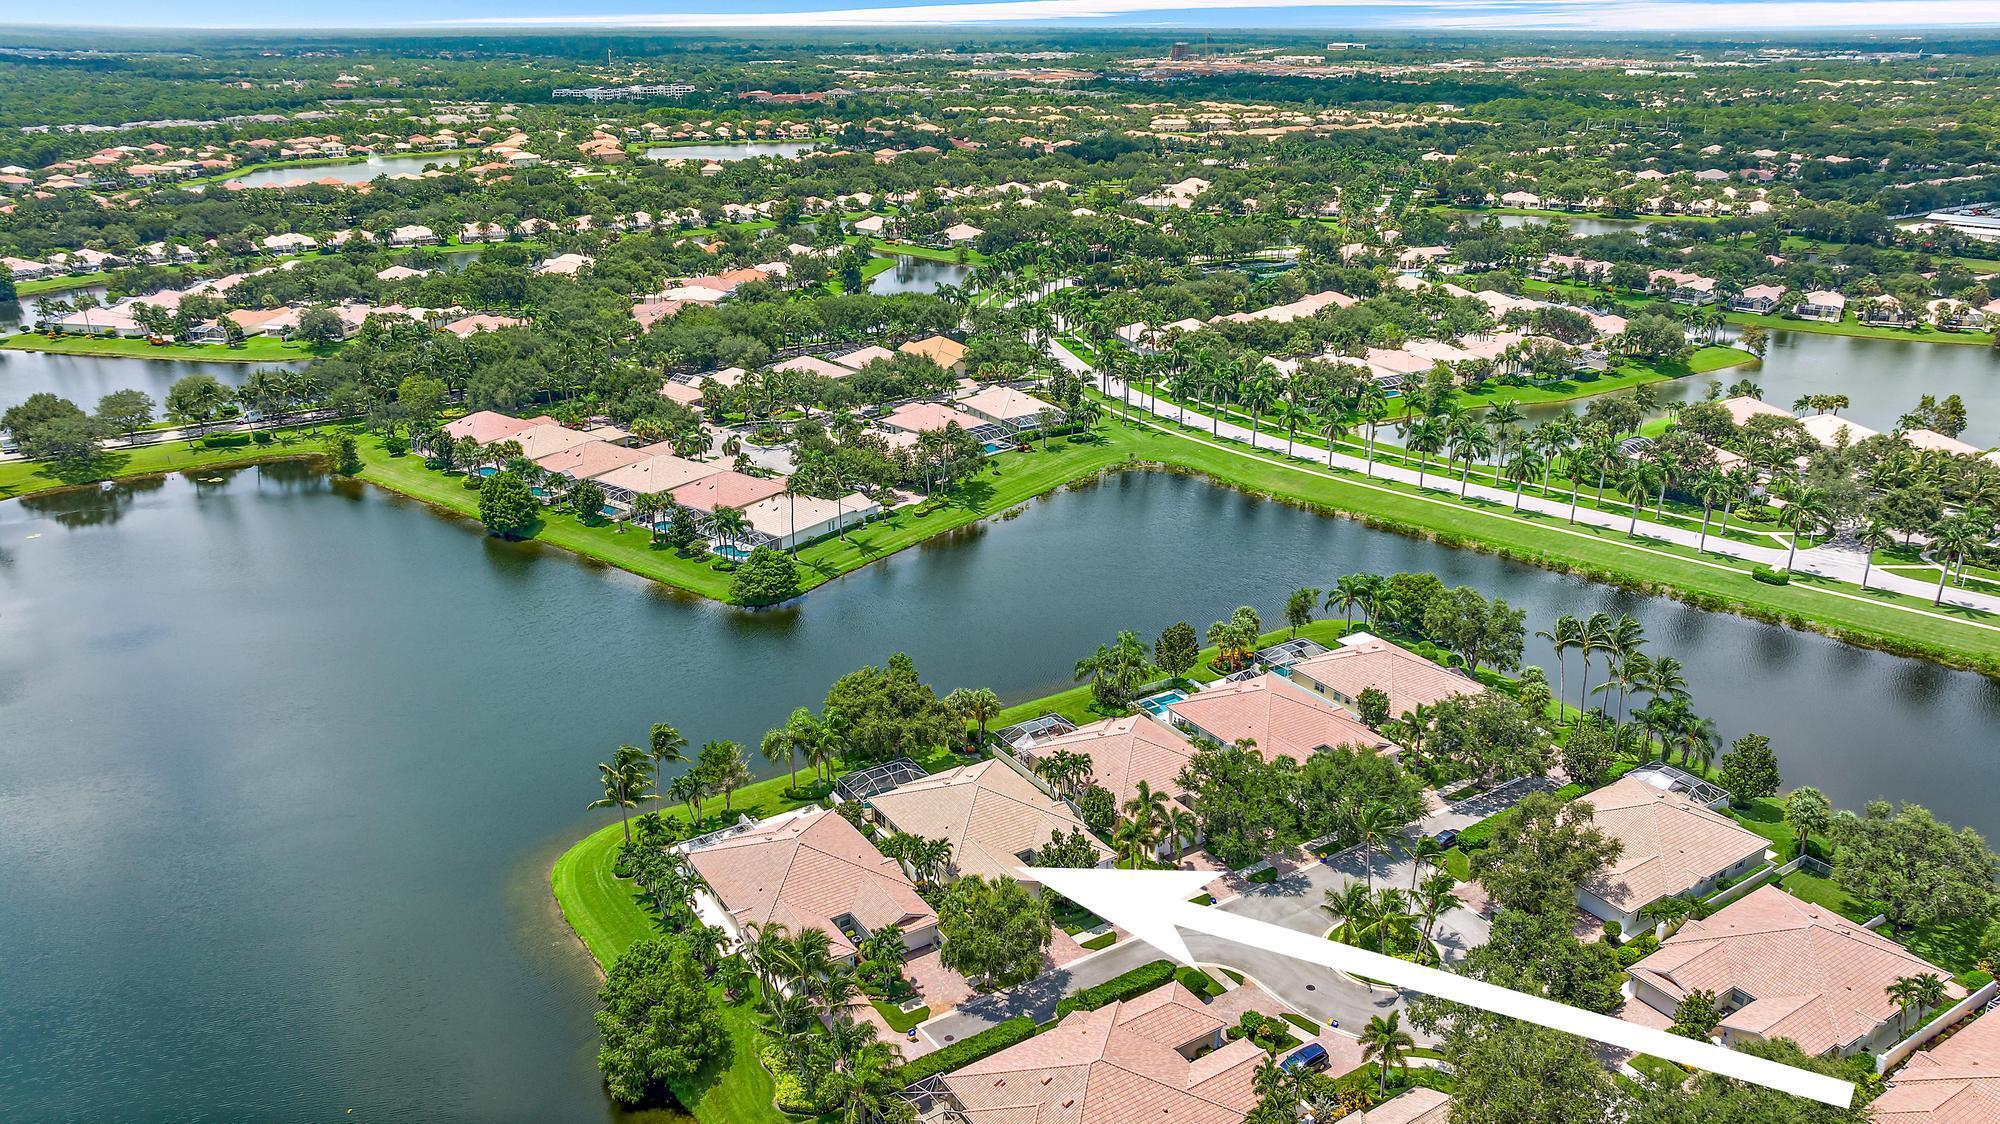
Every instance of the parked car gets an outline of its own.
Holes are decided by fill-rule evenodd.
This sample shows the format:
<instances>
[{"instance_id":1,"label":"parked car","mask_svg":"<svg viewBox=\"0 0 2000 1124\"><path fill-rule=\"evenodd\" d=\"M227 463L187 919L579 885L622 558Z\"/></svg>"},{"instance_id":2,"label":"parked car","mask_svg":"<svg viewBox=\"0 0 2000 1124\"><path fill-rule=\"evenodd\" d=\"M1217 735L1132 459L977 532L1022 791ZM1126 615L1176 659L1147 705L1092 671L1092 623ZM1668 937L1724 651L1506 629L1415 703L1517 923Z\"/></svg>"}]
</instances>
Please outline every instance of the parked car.
<instances>
[{"instance_id":1,"label":"parked car","mask_svg":"<svg viewBox=\"0 0 2000 1124\"><path fill-rule=\"evenodd\" d=\"M1305 1070L1321 1071L1329 1067L1330 1059L1324 1047L1315 1042L1306 1044L1293 1052L1281 1061L1281 1068L1290 1072Z\"/></svg>"},{"instance_id":2,"label":"parked car","mask_svg":"<svg viewBox=\"0 0 2000 1124\"><path fill-rule=\"evenodd\" d=\"M1446 829L1434 834L1433 839L1441 849L1449 849L1457 844L1459 837L1459 831L1452 829Z\"/></svg>"}]
</instances>

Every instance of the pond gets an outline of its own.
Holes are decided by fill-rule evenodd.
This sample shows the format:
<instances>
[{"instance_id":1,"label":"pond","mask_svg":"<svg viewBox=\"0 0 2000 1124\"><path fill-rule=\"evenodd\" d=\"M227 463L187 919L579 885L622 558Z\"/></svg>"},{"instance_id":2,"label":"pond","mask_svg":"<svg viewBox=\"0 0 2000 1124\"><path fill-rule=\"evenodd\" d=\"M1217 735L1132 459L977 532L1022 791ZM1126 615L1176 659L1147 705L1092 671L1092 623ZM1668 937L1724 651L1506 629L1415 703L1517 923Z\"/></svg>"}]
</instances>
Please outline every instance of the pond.
<instances>
[{"instance_id":1,"label":"pond","mask_svg":"<svg viewBox=\"0 0 2000 1124\"><path fill-rule=\"evenodd\" d=\"M877 294L916 293L934 293L944 284L963 288L973 275L973 266L904 255L895 255L895 265L870 279L867 291Z\"/></svg>"},{"instance_id":2,"label":"pond","mask_svg":"<svg viewBox=\"0 0 2000 1124\"><path fill-rule=\"evenodd\" d=\"M1288 590L1355 570L1429 570L1515 601L1539 628L1560 612L1631 612L1644 623L1653 651L1682 657L1696 704L1731 738L1750 729L1773 735L1789 783L1818 783L1845 805L1879 795L1922 800L1948 818L1999 831L2000 754L1993 749L2000 683L1808 635L1617 591L1157 473L1130 473L1061 493L858 571L779 611L737 612L532 544L504 544L419 505L296 466L273 466L0 503L0 823L0 1102L17 1119L366 1119L602 1121L609 1115L594 1074L593 971L549 903L547 865L569 843L610 816L583 810L595 787L594 763L664 719L695 741L756 738L853 667L905 650L938 688L987 684L1012 701L1071 686L1070 661L1128 626L1149 638L1179 618L1201 627L1248 602L1276 621ZM1554 666L1537 642L1528 659Z\"/></svg>"},{"instance_id":3,"label":"pond","mask_svg":"<svg viewBox=\"0 0 2000 1124\"><path fill-rule=\"evenodd\" d=\"M820 146L820 142L812 141L783 142L767 141L748 141L744 142L702 143L679 145L665 145L649 147L642 153L645 159L657 161L676 161L725 162L760 157L773 156L791 159Z\"/></svg>"},{"instance_id":4,"label":"pond","mask_svg":"<svg viewBox=\"0 0 2000 1124\"><path fill-rule=\"evenodd\" d=\"M1761 386L1764 400L1787 410L1801 396L1817 393L1845 394L1852 403L1840 415L1882 433L1893 429L1899 417L1916 406L1922 394L1962 396L1970 423L1960 438L1983 449L2000 444L2000 354L1986 347L1886 340L1797 331L1772 330L1766 354L1759 363L1653 385L1664 402L1700 401L1714 384L1725 388L1745 378ZM1523 407L1532 422L1582 407L1574 403ZM1737 329L1725 328L1726 340L1734 340Z\"/></svg>"},{"instance_id":5,"label":"pond","mask_svg":"<svg viewBox=\"0 0 2000 1124\"><path fill-rule=\"evenodd\" d=\"M1561 223L1567 225L1575 237L1591 237L1619 233L1642 234L1656 224L1649 220L1572 215L1554 216L1547 215L1495 214L1479 211L1454 211L1453 214L1469 220L1491 218L1504 228L1516 228L1526 226L1545 226Z\"/></svg>"},{"instance_id":6,"label":"pond","mask_svg":"<svg viewBox=\"0 0 2000 1124\"><path fill-rule=\"evenodd\" d=\"M427 166L452 167L458 163L457 156L413 155L409 156L370 156L365 159L334 164L293 164L260 169L232 177L223 182L256 188L284 187L331 178L347 184L365 183L381 176L422 173Z\"/></svg>"}]
</instances>

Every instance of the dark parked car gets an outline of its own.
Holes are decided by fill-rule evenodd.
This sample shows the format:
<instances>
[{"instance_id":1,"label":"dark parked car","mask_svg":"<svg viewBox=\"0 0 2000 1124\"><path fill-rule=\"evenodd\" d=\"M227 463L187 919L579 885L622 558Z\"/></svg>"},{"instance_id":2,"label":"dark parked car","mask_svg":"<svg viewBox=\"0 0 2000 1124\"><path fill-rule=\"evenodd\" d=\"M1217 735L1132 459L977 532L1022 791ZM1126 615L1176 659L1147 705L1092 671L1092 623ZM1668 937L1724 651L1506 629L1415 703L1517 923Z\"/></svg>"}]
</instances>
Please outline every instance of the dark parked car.
<instances>
[{"instance_id":1,"label":"dark parked car","mask_svg":"<svg viewBox=\"0 0 2000 1124\"><path fill-rule=\"evenodd\" d=\"M1280 1064L1285 1071L1296 1072L1303 1069L1318 1071L1328 1068L1330 1061L1327 1051L1316 1042L1306 1044L1286 1057Z\"/></svg>"},{"instance_id":2,"label":"dark parked car","mask_svg":"<svg viewBox=\"0 0 2000 1124\"><path fill-rule=\"evenodd\" d=\"M1459 831L1451 829L1446 829L1437 833L1433 838L1440 848L1448 849L1456 845L1459 838Z\"/></svg>"}]
</instances>

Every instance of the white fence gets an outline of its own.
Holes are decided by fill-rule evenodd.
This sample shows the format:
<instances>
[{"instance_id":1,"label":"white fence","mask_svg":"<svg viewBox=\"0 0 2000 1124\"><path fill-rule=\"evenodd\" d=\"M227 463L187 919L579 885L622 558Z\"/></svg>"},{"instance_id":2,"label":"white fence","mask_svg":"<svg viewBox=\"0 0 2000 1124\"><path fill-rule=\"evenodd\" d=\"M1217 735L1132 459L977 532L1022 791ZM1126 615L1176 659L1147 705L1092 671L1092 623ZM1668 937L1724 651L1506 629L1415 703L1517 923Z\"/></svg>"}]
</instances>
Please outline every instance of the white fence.
<instances>
[{"instance_id":1,"label":"white fence","mask_svg":"<svg viewBox=\"0 0 2000 1124\"><path fill-rule=\"evenodd\" d=\"M1876 1056L1877 1072L1885 1072L1949 1029L1971 1013L1994 999L2000 992L2000 981L1990 981L1984 986L1976 990L1958 1003L1938 1015L1912 1035Z\"/></svg>"}]
</instances>

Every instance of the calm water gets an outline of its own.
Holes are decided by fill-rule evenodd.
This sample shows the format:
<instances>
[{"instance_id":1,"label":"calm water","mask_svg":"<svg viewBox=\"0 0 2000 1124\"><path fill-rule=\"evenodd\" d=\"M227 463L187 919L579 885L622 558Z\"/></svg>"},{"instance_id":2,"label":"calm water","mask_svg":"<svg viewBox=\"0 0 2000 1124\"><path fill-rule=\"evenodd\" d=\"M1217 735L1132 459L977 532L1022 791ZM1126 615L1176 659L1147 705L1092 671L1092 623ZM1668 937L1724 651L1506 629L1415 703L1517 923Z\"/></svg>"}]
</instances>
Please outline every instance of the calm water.
<instances>
[{"instance_id":1,"label":"calm water","mask_svg":"<svg viewBox=\"0 0 2000 1124\"><path fill-rule=\"evenodd\" d=\"M88 292L102 304L107 302L107 288L102 285L93 285L80 288L25 297L12 301L0 301L0 329L9 329L33 326L38 305L42 302L53 300L73 301Z\"/></svg>"},{"instance_id":2,"label":"calm water","mask_svg":"<svg viewBox=\"0 0 2000 1124\"><path fill-rule=\"evenodd\" d=\"M905 255L896 255L894 267L878 274L870 280L868 290L877 294L912 293L934 293L943 285L964 286L972 276L972 266L949 262L942 262Z\"/></svg>"},{"instance_id":3,"label":"calm water","mask_svg":"<svg viewBox=\"0 0 2000 1124\"><path fill-rule=\"evenodd\" d=\"M1705 397L1712 385L1729 386L1746 377L1762 387L1765 401L1789 410L1794 400L1809 393L1846 394L1852 403L1840 416L1885 433L1925 395L1959 394L1967 407L1968 427L1960 438L1983 449L2000 443L2000 354L1986 347L1906 342L1776 330L1771 332L1766 356L1759 363L1653 385L1664 402L1698 401ZM1524 407L1523 413L1536 420L1574 408L1561 405Z\"/></svg>"},{"instance_id":4,"label":"calm water","mask_svg":"<svg viewBox=\"0 0 2000 1124\"><path fill-rule=\"evenodd\" d=\"M1286 591L1352 570L1427 569L1517 601L1538 627L1558 612L1633 612L1661 651L1683 657L1697 702L1731 737L1750 728L1774 735L1790 783L1816 782L1845 804L1882 794L1928 801L1939 813L1998 833L2000 683L1399 537L1163 474L1131 474L1060 495L833 582L790 609L750 614L683 599L642 580L530 545L504 545L419 506L288 465L197 484L180 478L0 506L0 824L0 1116L30 1120L165 1119L601 1121L608 1115L593 1074L592 972L548 904L546 866L563 845L608 816L583 812L605 751L668 719L694 739L755 737L852 667L905 649L939 688L984 683L1013 700L1068 686L1070 661L1125 626L1149 636L1182 617L1201 627L1244 602L1277 619Z\"/></svg>"},{"instance_id":5,"label":"calm water","mask_svg":"<svg viewBox=\"0 0 2000 1124\"><path fill-rule=\"evenodd\" d=\"M275 167L251 172L234 177L224 182L241 184L247 187L283 187L330 178L349 184L364 183L379 177L402 174L420 174L429 165L452 167L458 163L458 157L433 155L390 156L371 156L364 160L338 164Z\"/></svg>"},{"instance_id":6,"label":"calm water","mask_svg":"<svg viewBox=\"0 0 2000 1124\"><path fill-rule=\"evenodd\" d=\"M1651 221L1639 219L1626 219L1572 216L1555 217L1542 215L1499 214L1488 216L1485 212L1465 211L1456 213L1475 220L1481 217L1492 217L1502 228L1515 228L1525 226L1544 226L1560 223L1566 224L1576 237L1590 237L1618 233L1643 233L1655 224Z\"/></svg>"},{"instance_id":7,"label":"calm water","mask_svg":"<svg viewBox=\"0 0 2000 1124\"><path fill-rule=\"evenodd\" d=\"M676 160L715 161L729 161L768 156L792 158L819 146L819 142L738 142L679 145L651 146L642 153L645 159L660 161Z\"/></svg>"},{"instance_id":8,"label":"calm water","mask_svg":"<svg viewBox=\"0 0 2000 1124\"><path fill-rule=\"evenodd\" d=\"M280 362L249 364L102 356L65 355L0 349L0 411L23 401L33 393L48 391L69 399L89 412L103 394L122 389L140 389L151 395L158 407L164 403L167 391L177 379L196 373L209 373L226 385L238 386L259 368L299 367L305 364Z\"/></svg>"}]
</instances>

